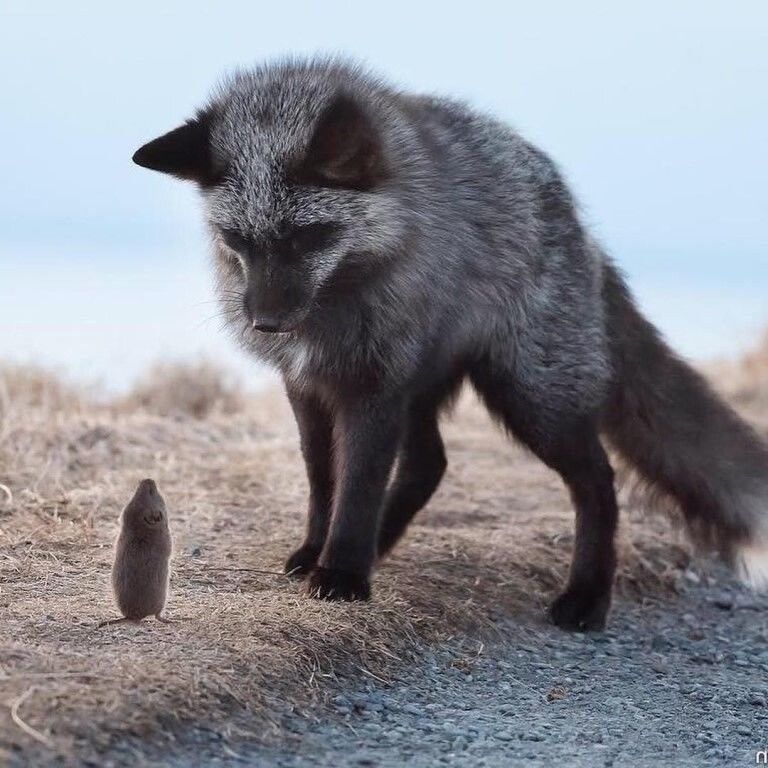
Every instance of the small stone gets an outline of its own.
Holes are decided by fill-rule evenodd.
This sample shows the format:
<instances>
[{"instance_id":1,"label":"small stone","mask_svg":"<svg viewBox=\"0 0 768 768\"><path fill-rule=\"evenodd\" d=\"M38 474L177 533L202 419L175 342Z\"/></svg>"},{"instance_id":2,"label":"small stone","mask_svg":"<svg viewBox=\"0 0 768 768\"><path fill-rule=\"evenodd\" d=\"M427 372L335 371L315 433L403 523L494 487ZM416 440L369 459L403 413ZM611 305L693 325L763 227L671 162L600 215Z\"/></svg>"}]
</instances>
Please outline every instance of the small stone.
<instances>
[{"instance_id":1,"label":"small stone","mask_svg":"<svg viewBox=\"0 0 768 768\"><path fill-rule=\"evenodd\" d=\"M553 686L549 691L546 696L547 702L552 702L560 700L564 698L567 694L567 689L562 686Z\"/></svg>"},{"instance_id":2,"label":"small stone","mask_svg":"<svg viewBox=\"0 0 768 768\"><path fill-rule=\"evenodd\" d=\"M721 595L714 599L713 604L719 609L728 611L732 609L734 605L733 598L729 595L725 594Z\"/></svg>"},{"instance_id":3,"label":"small stone","mask_svg":"<svg viewBox=\"0 0 768 768\"><path fill-rule=\"evenodd\" d=\"M761 610L764 606L756 599L752 597L739 597L734 604L734 608L740 610Z\"/></svg>"},{"instance_id":4,"label":"small stone","mask_svg":"<svg viewBox=\"0 0 768 768\"><path fill-rule=\"evenodd\" d=\"M667 663L662 659L653 659L650 665L652 670L658 674L666 674L669 670Z\"/></svg>"}]
</instances>

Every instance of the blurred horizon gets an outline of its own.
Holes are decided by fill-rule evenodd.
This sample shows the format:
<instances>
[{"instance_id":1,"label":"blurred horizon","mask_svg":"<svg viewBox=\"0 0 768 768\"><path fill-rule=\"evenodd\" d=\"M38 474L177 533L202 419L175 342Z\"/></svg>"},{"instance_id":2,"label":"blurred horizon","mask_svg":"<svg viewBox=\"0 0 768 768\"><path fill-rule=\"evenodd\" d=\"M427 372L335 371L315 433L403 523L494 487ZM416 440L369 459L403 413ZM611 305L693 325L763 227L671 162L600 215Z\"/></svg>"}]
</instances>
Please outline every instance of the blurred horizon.
<instances>
[{"instance_id":1,"label":"blurred horizon","mask_svg":"<svg viewBox=\"0 0 768 768\"><path fill-rule=\"evenodd\" d=\"M697 358L733 356L755 341L768 320L768 248L765 131L768 120L768 5L758 2L650 2L634 9L603 2L547 2L526 7L484 2L448 8L445 4L392 2L380 9L345 4L286 2L274 7L235 2L217 6L195 2L133 3L129 11L94 3L11 2L0 9L0 56L4 119L0 123L0 255L0 358L54 365L83 380L101 379L111 389L122 389L155 359L206 356L251 377L262 375L219 329L209 283L206 237L194 188L133 166L129 157L141 143L177 125L194 111L225 72L286 54L341 53L366 62L374 71L403 88L461 98L512 124L559 163L581 201L584 219L627 275L643 309L682 354Z\"/></svg>"}]
</instances>

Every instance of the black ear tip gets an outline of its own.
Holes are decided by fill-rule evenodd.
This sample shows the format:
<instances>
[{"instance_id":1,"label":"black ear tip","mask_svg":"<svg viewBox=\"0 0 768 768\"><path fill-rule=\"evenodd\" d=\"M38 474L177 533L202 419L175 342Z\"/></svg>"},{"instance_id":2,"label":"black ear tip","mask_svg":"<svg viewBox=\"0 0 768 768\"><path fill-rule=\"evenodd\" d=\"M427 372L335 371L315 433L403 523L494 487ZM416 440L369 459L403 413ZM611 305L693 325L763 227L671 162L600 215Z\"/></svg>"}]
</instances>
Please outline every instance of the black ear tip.
<instances>
[{"instance_id":1,"label":"black ear tip","mask_svg":"<svg viewBox=\"0 0 768 768\"><path fill-rule=\"evenodd\" d=\"M146 168L150 168L150 153L148 150L149 145L145 144L133 153L132 161L139 166Z\"/></svg>"},{"instance_id":2,"label":"black ear tip","mask_svg":"<svg viewBox=\"0 0 768 768\"><path fill-rule=\"evenodd\" d=\"M152 170L173 175L179 178L196 181L203 183L212 176L212 165L210 145L210 129L208 117L200 116L144 144L132 155L133 162L142 167Z\"/></svg>"}]
</instances>

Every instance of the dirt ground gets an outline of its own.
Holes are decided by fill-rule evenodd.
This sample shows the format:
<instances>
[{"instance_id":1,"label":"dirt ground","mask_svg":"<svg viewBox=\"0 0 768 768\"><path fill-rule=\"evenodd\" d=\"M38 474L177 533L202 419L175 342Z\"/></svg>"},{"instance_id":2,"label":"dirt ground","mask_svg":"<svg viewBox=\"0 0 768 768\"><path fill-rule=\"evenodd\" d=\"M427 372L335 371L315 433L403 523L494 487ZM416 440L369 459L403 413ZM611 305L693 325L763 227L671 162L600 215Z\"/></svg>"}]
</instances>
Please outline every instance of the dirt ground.
<instances>
[{"instance_id":1,"label":"dirt ground","mask_svg":"<svg viewBox=\"0 0 768 768\"><path fill-rule=\"evenodd\" d=\"M305 598L300 585L279 574L283 559L301 539L306 486L289 409L279 391L246 397L224 376L205 365L156 370L127 397L106 401L41 370L0 367L0 710L0 758L11 764L185 765L197 758L211 764L389 764L411 757L415 764L511 764L499 722L488 720L486 741L477 729L442 737L434 754L402 751L403 745L429 737L381 714L381 740L400 733L398 746L386 753L356 730L367 726L365 713L400 712L409 723L445 722L446 696L486 701L515 707L503 685L534 691L542 706L566 698L568 667L590 640L572 639L547 626L543 611L565 577L572 537L572 513L560 479L499 434L469 394L444 426L450 467L440 490L375 576L373 602L362 605L325 604ZM728 633L711 599L749 600L736 587L691 563L690 551L664 518L646 514L625 502L620 536L621 562L614 622L605 642L643 632L642 618L650 615L660 638L686 625L679 615L716 611L706 631ZM109 590L111 551L120 510L144 476L155 478L168 503L175 545L167 626L153 621L96 629L98 622L116 615ZM768 346L738 362L709 368L717 383L763 434L768 434ZM751 645L765 640L764 614L757 603L731 623L742 639L733 674L720 674L724 681L768 666ZM536 665L509 666L525 647L557 673L537 678ZM464 689L445 688L451 675L460 674ZM339 743L337 752L319 749L330 739ZM558 657L559 649L573 648L574 658ZM489 742L484 754L471 748ZM409 698L420 703L408 713Z\"/></svg>"}]
</instances>

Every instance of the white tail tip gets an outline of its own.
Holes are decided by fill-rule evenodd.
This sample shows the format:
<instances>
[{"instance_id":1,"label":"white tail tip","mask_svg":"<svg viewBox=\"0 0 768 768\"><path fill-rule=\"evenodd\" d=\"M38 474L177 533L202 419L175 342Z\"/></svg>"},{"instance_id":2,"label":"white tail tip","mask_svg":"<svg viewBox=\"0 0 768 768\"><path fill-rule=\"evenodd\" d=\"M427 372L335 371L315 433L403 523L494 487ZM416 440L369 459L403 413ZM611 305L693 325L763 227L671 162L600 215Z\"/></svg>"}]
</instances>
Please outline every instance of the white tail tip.
<instances>
[{"instance_id":1,"label":"white tail tip","mask_svg":"<svg viewBox=\"0 0 768 768\"><path fill-rule=\"evenodd\" d=\"M768 591L768 541L744 545L737 550L735 560L737 573L743 581L757 591Z\"/></svg>"}]
</instances>

